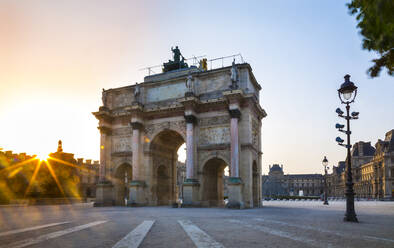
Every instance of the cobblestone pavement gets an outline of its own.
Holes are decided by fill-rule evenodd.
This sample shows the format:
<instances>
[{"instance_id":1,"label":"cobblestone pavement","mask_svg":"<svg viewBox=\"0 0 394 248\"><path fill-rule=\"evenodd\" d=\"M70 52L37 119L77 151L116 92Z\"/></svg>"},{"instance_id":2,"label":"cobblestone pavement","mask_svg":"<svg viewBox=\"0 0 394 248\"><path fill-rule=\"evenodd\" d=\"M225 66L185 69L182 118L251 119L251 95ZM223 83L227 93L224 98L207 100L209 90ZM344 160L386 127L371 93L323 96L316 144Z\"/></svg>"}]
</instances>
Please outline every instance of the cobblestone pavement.
<instances>
[{"instance_id":1,"label":"cobblestone pavement","mask_svg":"<svg viewBox=\"0 0 394 248\"><path fill-rule=\"evenodd\" d=\"M146 207L136 208L116 207L94 208L90 204L82 205L13 207L0 207L0 247L87 247L244 247L394 247L394 202L356 202L356 210L360 223L346 223L342 221L345 209L345 201L331 202L327 207L320 202L269 201L264 203L264 207L259 209L235 210L216 208L184 208L178 209L166 207Z\"/></svg>"}]
</instances>

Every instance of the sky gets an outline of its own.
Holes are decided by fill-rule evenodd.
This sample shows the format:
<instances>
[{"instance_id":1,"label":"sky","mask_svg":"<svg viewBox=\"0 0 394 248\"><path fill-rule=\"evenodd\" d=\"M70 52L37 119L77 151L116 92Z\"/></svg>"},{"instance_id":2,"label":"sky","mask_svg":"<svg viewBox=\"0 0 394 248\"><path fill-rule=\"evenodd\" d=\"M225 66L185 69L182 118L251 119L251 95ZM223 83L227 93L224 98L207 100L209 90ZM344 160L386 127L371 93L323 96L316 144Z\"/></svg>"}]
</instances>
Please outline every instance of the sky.
<instances>
[{"instance_id":1,"label":"sky","mask_svg":"<svg viewBox=\"0 0 394 248\"><path fill-rule=\"evenodd\" d=\"M171 46L178 45L185 57L206 55L208 59L241 53L245 61L252 66L254 75L262 87L260 101L268 116L262 120L262 159L263 173L267 174L269 165L274 163L283 164L285 173L323 173L322 159L326 155L331 166L345 159L346 151L335 143L335 137L340 135L333 126L341 121L334 112L340 104L336 93L346 74L351 74L351 79L359 88L358 95L351 109L360 112L360 119L352 122L352 141L371 141L373 145L394 127L394 97L394 78L383 71L379 78L370 79L366 73L376 55L361 48L362 39L354 16L350 16L345 5L348 1L319 1L309 0L287 1L119 1L115 0L57 1L46 0L24 1L0 0L0 148L32 154L56 152L58 139L63 140L63 150L88 159L99 159L99 133L97 129L98 122L91 113L99 109L102 88L108 89L142 82L146 72L140 69L150 66L158 65L171 58Z\"/></svg>"}]
</instances>

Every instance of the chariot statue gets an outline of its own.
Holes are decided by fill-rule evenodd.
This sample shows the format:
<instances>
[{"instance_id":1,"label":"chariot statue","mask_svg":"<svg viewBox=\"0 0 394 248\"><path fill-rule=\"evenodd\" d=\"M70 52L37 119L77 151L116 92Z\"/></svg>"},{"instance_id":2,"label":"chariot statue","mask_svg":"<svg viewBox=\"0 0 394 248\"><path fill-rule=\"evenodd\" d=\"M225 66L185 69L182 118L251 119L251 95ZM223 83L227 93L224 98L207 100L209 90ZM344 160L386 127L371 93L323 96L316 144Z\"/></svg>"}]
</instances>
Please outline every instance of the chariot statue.
<instances>
[{"instance_id":1,"label":"chariot statue","mask_svg":"<svg viewBox=\"0 0 394 248\"><path fill-rule=\"evenodd\" d=\"M173 60L169 60L167 63L163 63L163 72L167 72L184 68L188 68L188 64L184 62L185 58L182 55L179 48L176 45L175 49L171 47L171 50L173 54Z\"/></svg>"}]
</instances>

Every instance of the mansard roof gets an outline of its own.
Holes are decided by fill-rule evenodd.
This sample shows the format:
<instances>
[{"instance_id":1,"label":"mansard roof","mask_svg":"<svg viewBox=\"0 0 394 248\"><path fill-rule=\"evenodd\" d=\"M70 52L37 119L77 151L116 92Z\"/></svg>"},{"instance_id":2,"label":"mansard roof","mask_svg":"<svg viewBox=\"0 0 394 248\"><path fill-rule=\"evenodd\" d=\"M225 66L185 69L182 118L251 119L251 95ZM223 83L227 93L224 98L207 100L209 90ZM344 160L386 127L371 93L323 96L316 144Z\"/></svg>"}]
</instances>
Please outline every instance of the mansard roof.
<instances>
[{"instance_id":1,"label":"mansard roof","mask_svg":"<svg viewBox=\"0 0 394 248\"><path fill-rule=\"evenodd\" d=\"M366 142L360 141L356 143L353 146L352 152L352 156L360 156L361 153L362 155L363 156L374 156L375 152L375 148L371 145L371 142Z\"/></svg>"},{"instance_id":2,"label":"mansard roof","mask_svg":"<svg viewBox=\"0 0 394 248\"><path fill-rule=\"evenodd\" d=\"M385 138L385 142L388 142L387 149L388 147L388 152L394 151L394 129L390 130L390 131L386 133Z\"/></svg>"},{"instance_id":3,"label":"mansard roof","mask_svg":"<svg viewBox=\"0 0 394 248\"><path fill-rule=\"evenodd\" d=\"M379 139L376 144L376 153L378 154L384 152L393 152L394 150L394 129L390 130L392 131L387 132L385 136L385 140L383 141Z\"/></svg>"},{"instance_id":4,"label":"mansard roof","mask_svg":"<svg viewBox=\"0 0 394 248\"><path fill-rule=\"evenodd\" d=\"M344 161L339 161L338 164L338 166L333 166L333 173L338 174L340 174L345 171L346 162Z\"/></svg>"},{"instance_id":5,"label":"mansard roof","mask_svg":"<svg viewBox=\"0 0 394 248\"><path fill-rule=\"evenodd\" d=\"M270 166L270 172L272 172L276 171L283 172L283 169L278 165L280 164L273 164L271 168Z\"/></svg>"},{"instance_id":6,"label":"mansard roof","mask_svg":"<svg viewBox=\"0 0 394 248\"><path fill-rule=\"evenodd\" d=\"M321 174L289 174L285 176L291 179L319 179L323 177L323 175Z\"/></svg>"}]
</instances>

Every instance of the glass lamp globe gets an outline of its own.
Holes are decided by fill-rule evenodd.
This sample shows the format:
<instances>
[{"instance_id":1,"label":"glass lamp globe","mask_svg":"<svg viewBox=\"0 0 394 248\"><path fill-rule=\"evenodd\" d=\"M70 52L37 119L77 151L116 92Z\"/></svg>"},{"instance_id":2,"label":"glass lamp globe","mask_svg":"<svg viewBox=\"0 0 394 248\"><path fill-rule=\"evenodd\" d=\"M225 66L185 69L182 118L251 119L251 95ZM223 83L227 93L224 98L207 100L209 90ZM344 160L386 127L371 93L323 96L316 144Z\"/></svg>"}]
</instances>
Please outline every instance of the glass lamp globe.
<instances>
[{"instance_id":1,"label":"glass lamp globe","mask_svg":"<svg viewBox=\"0 0 394 248\"><path fill-rule=\"evenodd\" d=\"M348 101L352 98L353 94L357 89L357 88L354 84L354 83L350 81L350 74L349 76L348 74L344 76L345 80L345 81L341 86L339 90L338 88L338 91L344 100Z\"/></svg>"},{"instance_id":2,"label":"glass lamp globe","mask_svg":"<svg viewBox=\"0 0 394 248\"><path fill-rule=\"evenodd\" d=\"M326 166L328 165L328 161L325 155L324 158L322 162L323 166L327 167Z\"/></svg>"},{"instance_id":3,"label":"glass lamp globe","mask_svg":"<svg viewBox=\"0 0 394 248\"><path fill-rule=\"evenodd\" d=\"M342 95L345 100L350 100L352 96L353 92L352 91L350 92L343 92Z\"/></svg>"}]
</instances>

